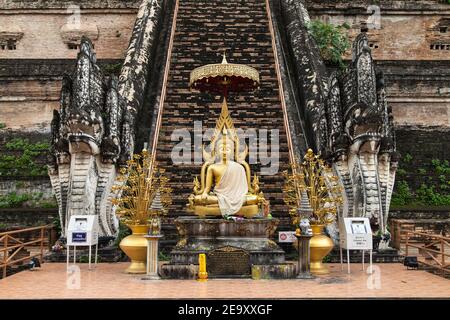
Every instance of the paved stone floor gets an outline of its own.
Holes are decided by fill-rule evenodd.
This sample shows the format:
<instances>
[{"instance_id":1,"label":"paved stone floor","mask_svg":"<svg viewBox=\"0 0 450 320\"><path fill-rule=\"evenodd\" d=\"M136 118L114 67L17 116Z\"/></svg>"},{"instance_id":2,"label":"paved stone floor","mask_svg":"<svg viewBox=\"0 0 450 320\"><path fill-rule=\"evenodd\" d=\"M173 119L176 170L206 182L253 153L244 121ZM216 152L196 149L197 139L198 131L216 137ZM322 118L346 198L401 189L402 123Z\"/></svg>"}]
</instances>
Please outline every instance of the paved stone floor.
<instances>
[{"instance_id":1,"label":"paved stone floor","mask_svg":"<svg viewBox=\"0 0 450 320\"><path fill-rule=\"evenodd\" d=\"M260 298L376 298L380 297L389 298L403 297L410 298L450 298L450 281L436 275L423 271L407 270L400 264L378 264L374 266L375 274L371 276L362 271L360 264L352 264L352 271L351 275L341 272L339 264L330 264L331 274L311 280L232 280L226 279L209 280L204 283L191 280L159 280L155 281L143 280L138 276L123 273L127 263L99 264L95 270L89 272L87 264L80 264L80 283L76 281L76 276L66 274L66 265L58 263L47 263L38 271L25 271L0 280L0 299L103 298Z\"/></svg>"}]
</instances>

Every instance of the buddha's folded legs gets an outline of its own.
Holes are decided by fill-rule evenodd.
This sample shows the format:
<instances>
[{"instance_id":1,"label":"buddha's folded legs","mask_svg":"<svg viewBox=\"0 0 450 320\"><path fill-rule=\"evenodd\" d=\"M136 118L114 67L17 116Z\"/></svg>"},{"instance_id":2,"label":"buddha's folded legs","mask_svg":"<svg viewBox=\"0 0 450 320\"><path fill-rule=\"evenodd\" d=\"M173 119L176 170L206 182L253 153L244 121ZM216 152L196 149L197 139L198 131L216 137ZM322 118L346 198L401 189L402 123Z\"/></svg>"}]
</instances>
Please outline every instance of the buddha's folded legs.
<instances>
[{"instance_id":1,"label":"buddha's folded legs","mask_svg":"<svg viewBox=\"0 0 450 320\"><path fill-rule=\"evenodd\" d=\"M214 195L207 195L206 197L201 195L196 195L194 198L194 204L205 205L217 205L218 207L218 197ZM243 205L251 205L258 204L258 197L255 195L246 195L245 197L245 201Z\"/></svg>"}]
</instances>

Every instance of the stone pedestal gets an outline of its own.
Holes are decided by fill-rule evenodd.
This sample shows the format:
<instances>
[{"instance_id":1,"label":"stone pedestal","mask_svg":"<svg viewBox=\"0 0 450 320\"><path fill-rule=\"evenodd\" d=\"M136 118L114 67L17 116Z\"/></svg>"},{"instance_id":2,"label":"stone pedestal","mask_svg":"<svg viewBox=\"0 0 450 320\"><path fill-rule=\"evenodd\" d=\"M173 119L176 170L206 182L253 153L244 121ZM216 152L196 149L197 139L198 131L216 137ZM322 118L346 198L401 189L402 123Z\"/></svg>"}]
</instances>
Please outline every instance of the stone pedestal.
<instances>
[{"instance_id":1,"label":"stone pedestal","mask_svg":"<svg viewBox=\"0 0 450 320\"><path fill-rule=\"evenodd\" d=\"M160 278L158 272L158 243L160 238L162 238L162 235L147 235L143 237L146 238L148 247L147 248L147 263L146 276L142 280L159 280Z\"/></svg>"},{"instance_id":2,"label":"stone pedestal","mask_svg":"<svg viewBox=\"0 0 450 320\"><path fill-rule=\"evenodd\" d=\"M310 272L310 240L312 237L312 235L296 235L298 243L298 253L299 251L298 260L298 270L297 279L313 279L314 277Z\"/></svg>"},{"instance_id":3,"label":"stone pedestal","mask_svg":"<svg viewBox=\"0 0 450 320\"><path fill-rule=\"evenodd\" d=\"M215 278L251 277L252 269L256 268L260 270L271 270L260 277L265 278L278 278L282 279L295 277L296 265L285 262L285 252L271 239L276 229L279 221L275 219L245 219L238 221L233 221L221 219L204 219L196 217L180 217L174 221L180 237L179 241L171 253L171 262L161 267L161 274L162 278L196 279L198 271L198 254L205 253L207 257L207 271L210 278ZM235 264L235 268L231 267Z\"/></svg>"}]
</instances>

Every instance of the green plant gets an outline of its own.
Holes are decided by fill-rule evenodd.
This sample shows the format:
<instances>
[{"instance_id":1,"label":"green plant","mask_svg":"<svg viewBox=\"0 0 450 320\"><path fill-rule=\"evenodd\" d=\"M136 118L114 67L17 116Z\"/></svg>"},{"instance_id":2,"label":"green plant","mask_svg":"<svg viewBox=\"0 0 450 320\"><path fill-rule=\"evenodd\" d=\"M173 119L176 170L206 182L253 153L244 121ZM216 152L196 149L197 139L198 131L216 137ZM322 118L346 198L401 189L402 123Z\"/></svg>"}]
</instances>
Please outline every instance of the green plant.
<instances>
[{"instance_id":1,"label":"green plant","mask_svg":"<svg viewBox=\"0 0 450 320\"><path fill-rule=\"evenodd\" d=\"M346 30L350 28L347 24L339 25L328 24L319 20L312 20L306 27L318 45L322 58L327 61L337 64L343 68L345 65L342 58L344 54L351 46Z\"/></svg>"},{"instance_id":2,"label":"green plant","mask_svg":"<svg viewBox=\"0 0 450 320\"><path fill-rule=\"evenodd\" d=\"M450 170L449 161L447 160L442 161L438 159L433 159L431 162L433 167L435 168L435 172L439 175L450 175Z\"/></svg>"},{"instance_id":3,"label":"green plant","mask_svg":"<svg viewBox=\"0 0 450 320\"><path fill-rule=\"evenodd\" d=\"M160 261L170 261L170 257L165 253L162 251L160 251L158 255L159 262Z\"/></svg>"},{"instance_id":4,"label":"green plant","mask_svg":"<svg viewBox=\"0 0 450 320\"><path fill-rule=\"evenodd\" d=\"M404 179L397 182L395 190L392 197L392 206L397 207L421 207L425 206L430 207L445 207L450 205L450 195L448 191L450 190L450 165L448 160L435 159L430 160L431 168L432 169L418 168L417 171L422 177L422 182L419 188L412 190ZM403 162L406 163L411 162L414 158L407 152L403 158ZM403 177L407 176L406 170L400 167L397 171L398 177ZM411 177L414 175L410 175L407 177Z\"/></svg>"},{"instance_id":5,"label":"green plant","mask_svg":"<svg viewBox=\"0 0 450 320\"><path fill-rule=\"evenodd\" d=\"M428 186L424 184L423 183L417 191L417 199L421 204L428 205L438 206L441 205L450 205L450 195L445 195L435 191L434 186Z\"/></svg>"},{"instance_id":6,"label":"green plant","mask_svg":"<svg viewBox=\"0 0 450 320\"><path fill-rule=\"evenodd\" d=\"M412 202L413 198L410 188L407 182L403 180L397 184L397 188L393 195L392 194L391 204L395 206L401 206L409 204Z\"/></svg>"},{"instance_id":7,"label":"green plant","mask_svg":"<svg viewBox=\"0 0 450 320\"><path fill-rule=\"evenodd\" d=\"M44 142L30 143L28 139L15 138L5 144L5 149L15 154L12 155L0 155L0 176L43 176L47 175L47 169L46 165L37 163L36 159L45 155L48 151L50 147L49 143Z\"/></svg>"},{"instance_id":8,"label":"green plant","mask_svg":"<svg viewBox=\"0 0 450 320\"><path fill-rule=\"evenodd\" d=\"M122 64L120 63L110 63L102 65L102 70L103 68L104 73L108 74L112 74L116 75L120 74L121 68L122 68Z\"/></svg>"},{"instance_id":9,"label":"green plant","mask_svg":"<svg viewBox=\"0 0 450 320\"><path fill-rule=\"evenodd\" d=\"M55 198L51 199L44 199L43 201L44 195L42 192L32 193L19 194L15 192L11 192L7 194L0 196L0 208L17 208L21 207L42 208L53 208L57 207L56 200Z\"/></svg>"},{"instance_id":10,"label":"green plant","mask_svg":"<svg viewBox=\"0 0 450 320\"><path fill-rule=\"evenodd\" d=\"M405 163L409 163L411 162L413 158L411 154L407 153L406 153L403 158L403 160Z\"/></svg>"},{"instance_id":11,"label":"green plant","mask_svg":"<svg viewBox=\"0 0 450 320\"><path fill-rule=\"evenodd\" d=\"M421 168L420 167L417 171L419 174L424 175L425 175L427 171L425 169Z\"/></svg>"},{"instance_id":12,"label":"green plant","mask_svg":"<svg viewBox=\"0 0 450 320\"><path fill-rule=\"evenodd\" d=\"M25 182L21 181L17 181L15 185L16 188L21 189L19 188L24 188L25 186Z\"/></svg>"},{"instance_id":13,"label":"green plant","mask_svg":"<svg viewBox=\"0 0 450 320\"><path fill-rule=\"evenodd\" d=\"M61 222L59 216L59 214L52 219L52 223L57 234L58 239L61 235L62 228L61 227Z\"/></svg>"},{"instance_id":14,"label":"green plant","mask_svg":"<svg viewBox=\"0 0 450 320\"><path fill-rule=\"evenodd\" d=\"M44 201L40 202L40 203L39 207L41 208L45 208L50 209L59 207L58 206L56 200L47 200L49 201Z\"/></svg>"},{"instance_id":15,"label":"green plant","mask_svg":"<svg viewBox=\"0 0 450 320\"><path fill-rule=\"evenodd\" d=\"M4 123L0 123L0 129L4 129L6 126L6 124Z\"/></svg>"},{"instance_id":16,"label":"green plant","mask_svg":"<svg viewBox=\"0 0 450 320\"><path fill-rule=\"evenodd\" d=\"M22 206L24 202L25 202L31 199L31 196L27 194L21 194L19 196L16 192L12 192L7 194L6 195L0 196L0 208L17 208Z\"/></svg>"}]
</instances>

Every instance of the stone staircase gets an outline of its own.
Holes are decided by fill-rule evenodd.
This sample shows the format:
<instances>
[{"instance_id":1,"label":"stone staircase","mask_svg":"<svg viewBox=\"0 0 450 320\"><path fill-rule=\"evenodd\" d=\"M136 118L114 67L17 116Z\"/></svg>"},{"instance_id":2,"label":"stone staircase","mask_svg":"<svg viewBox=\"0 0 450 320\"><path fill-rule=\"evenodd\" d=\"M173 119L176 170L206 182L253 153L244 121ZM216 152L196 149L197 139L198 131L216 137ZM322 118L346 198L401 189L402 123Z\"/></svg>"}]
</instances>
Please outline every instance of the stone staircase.
<instances>
[{"instance_id":1,"label":"stone staircase","mask_svg":"<svg viewBox=\"0 0 450 320\"><path fill-rule=\"evenodd\" d=\"M236 128L257 130L258 134L260 129L279 129L279 169L275 175L260 175L261 164L251 164L252 173L256 173L260 178L261 188L270 202L273 216L282 218L280 225L289 223L287 209L282 200L282 186L284 182L281 172L288 168L289 158L286 134L275 66L274 55L265 2L258 0L241 1L237 0L180 0L173 47L171 55L169 74L157 150L157 159L161 166L166 168L173 190L173 203L167 223L172 223L174 218L187 214L185 208L188 196L192 191L194 176L200 174L201 164L190 164L174 165L171 158L172 149L179 141L171 141L171 134L178 129L188 129L194 142L194 121L201 121L203 129L213 128L220 113L221 97L190 91L189 86L189 75L193 69L202 65L222 62L222 52L226 49L228 62L250 65L259 71L261 80L260 88L255 92L230 96L228 100L229 109ZM270 137L268 150L270 154Z\"/></svg>"}]
</instances>

